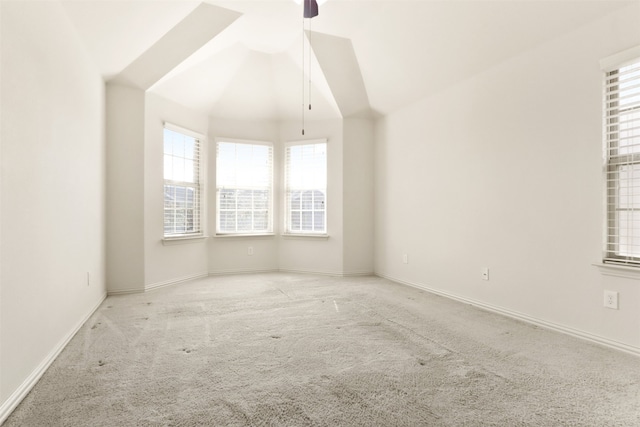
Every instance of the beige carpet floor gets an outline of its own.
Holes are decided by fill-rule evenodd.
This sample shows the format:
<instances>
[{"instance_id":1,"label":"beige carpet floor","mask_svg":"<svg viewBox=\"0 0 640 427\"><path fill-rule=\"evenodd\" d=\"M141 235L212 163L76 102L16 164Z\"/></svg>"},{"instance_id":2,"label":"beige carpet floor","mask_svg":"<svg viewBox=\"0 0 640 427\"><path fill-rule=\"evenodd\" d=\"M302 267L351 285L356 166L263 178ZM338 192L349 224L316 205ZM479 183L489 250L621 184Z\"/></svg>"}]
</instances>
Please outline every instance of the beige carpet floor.
<instances>
[{"instance_id":1,"label":"beige carpet floor","mask_svg":"<svg viewBox=\"0 0 640 427\"><path fill-rule=\"evenodd\" d=\"M109 297L73 339L27 397L6 422L5 426L294 426L640 426L640 358L611 350L375 277L337 278L275 273L207 278L140 294Z\"/></svg>"}]
</instances>

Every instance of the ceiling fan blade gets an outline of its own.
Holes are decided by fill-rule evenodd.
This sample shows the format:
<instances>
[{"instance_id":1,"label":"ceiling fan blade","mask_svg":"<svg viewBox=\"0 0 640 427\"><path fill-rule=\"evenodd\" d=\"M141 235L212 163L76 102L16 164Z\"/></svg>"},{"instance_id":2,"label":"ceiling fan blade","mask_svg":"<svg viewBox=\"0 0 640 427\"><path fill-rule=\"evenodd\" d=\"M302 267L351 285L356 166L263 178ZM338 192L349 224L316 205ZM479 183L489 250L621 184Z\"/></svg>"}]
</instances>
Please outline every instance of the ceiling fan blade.
<instances>
[{"instance_id":1,"label":"ceiling fan blade","mask_svg":"<svg viewBox=\"0 0 640 427\"><path fill-rule=\"evenodd\" d=\"M318 15L318 5L316 0L304 0L304 15L303 13L304 18L312 18Z\"/></svg>"}]
</instances>

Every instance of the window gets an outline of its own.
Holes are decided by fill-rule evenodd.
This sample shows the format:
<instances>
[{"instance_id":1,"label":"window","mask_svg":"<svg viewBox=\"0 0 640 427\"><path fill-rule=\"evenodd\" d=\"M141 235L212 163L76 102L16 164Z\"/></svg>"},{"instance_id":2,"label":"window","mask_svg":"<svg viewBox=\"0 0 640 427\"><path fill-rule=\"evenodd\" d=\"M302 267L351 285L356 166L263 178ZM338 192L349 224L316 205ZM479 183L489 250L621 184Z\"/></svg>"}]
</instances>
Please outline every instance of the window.
<instances>
[{"instance_id":1,"label":"window","mask_svg":"<svg viewBox=\"0 0 640 427\"><path fill-rule=\"evenodd\" d=\"M606 165L606 181L607 203L605 262L640 266L640 57L611 69L605 71L605 123Z\"/></svg>"},{"instance_id":2,"label":"window","mask_svg":"<svg viewBox=\"0 0 640 427\"><path fill-rule=\"evenodd\" d=\"M272 191L273 173L272 161L273 155L273 147L271 143L217 141L216 170L217 200L217 234L257 234L273 232L272 209L273 189Z\"/></svg>"},{"instance_id":3,"label":"window","mask_svg":"<svg viewBox=\"0 0 640 427\"><path fill-rule=\"evenodd\" d=\"M285 147L285 233L294 234L327 234L326 204L327 194L326 188L327 178L327 145L326 140L290 143Z\"/></svg>"},{"instance_id":4,"label":"window","mask_svg":"<svg viewBox=\"0 0 640 427\"><path fill-rule=\"evenodd\" d=\"M164 135L164 237L173 237L197 235L202 234L201 223L200 151L201 143L200 139L188 131L165 124Z\"/></svg>"}]
</instances>

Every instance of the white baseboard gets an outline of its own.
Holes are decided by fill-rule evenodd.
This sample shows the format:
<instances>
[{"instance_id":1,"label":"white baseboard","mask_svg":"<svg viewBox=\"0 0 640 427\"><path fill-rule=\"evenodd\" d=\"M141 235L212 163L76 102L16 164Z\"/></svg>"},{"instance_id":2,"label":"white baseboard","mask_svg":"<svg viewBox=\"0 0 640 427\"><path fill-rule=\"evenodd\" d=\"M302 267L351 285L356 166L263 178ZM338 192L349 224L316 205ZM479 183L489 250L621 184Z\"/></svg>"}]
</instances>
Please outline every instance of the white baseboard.
<instances>
[{"instance_id":1,"label":"white baseboard","mask_svg":"<svg viewBox=\"0 0 640 427\"><path fill-rule=\"evenodd\" d=\"M233 275L250 274L269 273L278 272L278 269L229 269L225 270L213 270L209 271L208 275L210 276Z\"/></svg>"},{"instance_id":2,"label":"white baseboard","mask_svg":"<svg viewBox=\"0 0 640 427\"><path fill-rule=\"evenodd\" d=\"M181 283L192 280L208 277L209 273L206 272L197 274L169 280L161 282L153 283L154 284L145 285L144 292L172 285Z\"/></svg>"},{"instance_id":3,"label":"white baseboard","mask_svg":"<svg viewBox=\"0 0 640 427\"><path fill-rule=\"evenodd\" d=\"M100 306L107 296L107 293L104 293L98 302L51 351L32 372L25 380L9 397L0 407L0 425L5 421L36 384L49 367L75 335L85 323L94 313Z\"/></svg>"},{"instance_id":4,"label":"white baseboard","mask_svg":"<svg viewBox=\"0 0 640 427\"><path fill-rule=\"evenodd\" d=\"M266 273L272 273L276 272L298 274L307 274L327 276L342 277L371 276L375 274L371 271L357 271L343 272L333 271L311 270L301 269L282 268L278 269L270 269L266 270L262 269L258 269L254 270L250 269L226 270L217 270L208 272L210 276L223 275L251 274Z\"/></svg>"},{"instance_id":5,"label":"white baseboard","mask_svg":"<svg viewBox=\"0 0 640 427\"><path fill-rule=\"evenodd\" d=\"M343 278L344 277L357 277L368 276L372 276L374 275L373 271L354 271L348 272L350 271L346 271L342 273Z\"/></svg>"},{"instance_id":6,"label":"white baseboard","mask_svg":"<svg viewBox=\"0 0 640 427\"><path fill-rule=\"evenodd\" d=\"M330 271L314 270L298 269L282 268L277 271L285 273L305 274L320 275L324 276L343 277L344 273L341 271Z\"/></svg>"},{"instance_id":7,"label":"white baseboard","mask_svg":"<svg viewBox=\"0 0 640 427\"><path fill-rule=\"evenodd\" d=\"M176 284L205 277L206 277L210 274L205 272L206 273L202 273L171 279L166 281L158 282L146 285L142 288L132 288L126 289L108 290L108 296L117 295L125 295L129 294L142 293L159 288Z\"/></svg>"},{"instance_id":8,"label":"white baseboard","mask_svg":"<svg viewBox=\"0 0 640 427\"><path fill-rule=\"evenodd\" d=\"M107 292L107 296L122 295L132 294L139 293L143 293L145 289L137 288L129 288L131 289L126 289L108 290Z\"/></svg>"},{"instance_id":9,"label":"white baseboard","mask_svg":"<svg viewBox=\"0 0 640 427\"><path fill-rule=\"evenodd\" d=\"M409 286L461 302L475 306L485 310L532 324L551 330L565 334L607 347L628 353L636 356L640 356L640 348L626 344L597 335L566 326L544 320L511 310L478 301L439 290L417 283L399 279L393 277L376 271L375 275L397 283Z\"/></svg>"}]
</instances>

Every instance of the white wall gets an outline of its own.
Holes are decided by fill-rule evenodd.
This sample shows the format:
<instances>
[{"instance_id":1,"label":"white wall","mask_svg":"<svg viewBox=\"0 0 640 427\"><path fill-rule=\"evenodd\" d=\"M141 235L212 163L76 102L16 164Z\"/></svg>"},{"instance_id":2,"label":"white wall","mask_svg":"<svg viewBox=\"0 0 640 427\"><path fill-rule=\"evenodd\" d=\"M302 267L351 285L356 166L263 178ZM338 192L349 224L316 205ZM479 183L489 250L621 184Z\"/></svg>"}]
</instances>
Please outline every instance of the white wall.
<instances>
[{"instance_id":1,"label":"white wall","mask_svg":"<svg viewBox=\"0 0 640 427\"><path fill-rule=\"evenodd\" d=\"M201 275L283 270L333 274L356 274L369 273L373 270L372 253L373 216L371 211L372 199L372 122L364 119L348 119L345 129L341 119L308 123L305 137L301 138L299 122L278 122L263 120L244 121L210 118L153 94L147 94L145 99L144 208L144 251L130 249L129 263L122 266L138 271L138 255L143 257L144 271L142 280L146 289ZM215 167L216 161L215 144L216 138L226 138L245 140L270 141L274 143L274 236L215 237L216 206ZM207 201L205 209L207 221L206 240L174 245L162 245L162 125L164 121L207 135L208 141L204 151ZM328 173L328 213L329 239L282 237L282 191L284 142L295 140L327 138L329 146ZM129 216L140 207L131 199L124 208L120 202L113 202L119 211L125 210ZM130 134L132 127L120 138L134 144L138 134ZM349 155L351 164L347 173L343 173L343 155ZM343 221L349 221L352 227L345 239ZM131 164L123 169L132 172L142 169ZM343 145L344 134L349 138L349 148ZM349 203L343 204L345 194L350 196ZM112 163L114 170L121 170L117 163ZM119 86L120 90L137 91ZM250 246L254 255L247 254ZM122 117L133 116L131 111ZM110 286L110 291L120 289ZM369 150L363 156L361 150Z\"/></svg>"},{"instance_id":2,"label":"white wall","mask_svg":"<svg viewBox=\"0 0 640 427\"><path fill-rule=\"evenodd\" d=\"M110 82L106 86L107 190L107 284L110 293L139 292L144 290L144 176L145 93L139 89Z\"/></svg>"},{"instance_id":3,"label":"white wall","mask_svg":"<svg viewBox=\"0 0 640 427\"><path fill-rule=\"evenodd\" d=\"M297 121L289 121L281 122L279 128L279 139L281 143L276 158L283 158L284 142L327 138L327 217L328 239L312 237L291 237L279 236L279 265L281 270L301 272L309 272L342 275L344 270L343 249L344 240L343 217L343 126L342 119L307 122L305 128L305 135L301 136L301 123ZM283 173L282 166L278 172L281 180Z\"/></svg>"},{"instance_id":4,"label":"white wall","mask_svg":"<svg viewBox=\"0 0 640 427\"><path fill-rule=\"evenodd\" d=\"M1 6L1 131L0 136L2 156L1 195L1 233L2 237L0 291L0 421L28 388L105 295L105 186L104 83L86 55L58 2L3 2ZM91 281L87 285L87 272Z\"/></svg>"},{"instance_id":5,"label":"white wall","mask_svg":"<svg viewBox=\"0 0 640 427\"><path fill-rule=\"evenodd\" d=\"M340 119L306 122L305 135L301 136L301 123L296 121L244 121L217 119L210 120L209 178L208 187L210 235L215 235L215 161L215 138L225 137L243 140L272 141L274 146L274 236L250 237L213 237L209 239L209 273L214 274L279 270L328 274L364 274L373 272L373 161L372 157L373 123L365 119L344 119ZM328 142L328 238L282 236L283 224L283 202L284 146L285 142L315 139L326 138ZM248 247L252 247L255 254L248 256ZM348 221L351 227L347 233L344 225ZM349 165L342 159L349 159ZM349 201L344 200L348 195Z\"/></svg>"},{"instance_id":6,"label":"white wall","mask_svg":"<svg viewBox=\"0 0 640 427\"><path fill-rule=\"evenodd\" d=\"M216 225L216 138L229 138L241 140L270 141L274 143L274 149L277 155L278 145L278 125L275 121L263 120L254 120L248 121L211 118L209 124L208 177L208 221L210 238L208 242L208 268L210 274L218 274L244 272L269 271L278 270L278 241L276 236L246 237L215 237ZM277 190L274 195L274 218L278 218L279 208L279 195ZM274 219L274 232L279 233L279 223ZM253 248L253 255L249 257L248 252L249 245ZM275 189L279 189L279 182L276 177L274 184ZM276 159L274 167L279 167Z\"/></svg>"},{"instance_id":7,"label":"white wall","mask_svg":"<svg viewBox=\"0 0 640 427\"><path fill-rule=\"evenodd\" d=\"M207 246L206 239L184 241L179 244L163 245L163 137L164 121L206 136L208 131L208 119L206 115L194 111L153 94L147 93L145 99L145 121L144 190L144 280L146 289L208 274L207 259ZM206 141L202 153L204 172L203 176L206 176Z\"/></svg>"},{"instance_id":8,"label":"white wall","mask_svg":"<svg viewBox=\"0 0 640 427\"><path fill-rule=\"evenodd\" d=\"M555 326L626 345L633 351L640 351L640 285L629 279L605 277L591 264L600 260L603 232L601 109L602 77L598 60L640 43L640 29L637 25L640 5L636 4L521 54L477 76L381 119L376 127L375 178L375 265L378 274L508 311ZM620 310L603 309L603 289L620 291ZM490 281L481 280L481 267L490 267ZM409 264L402 264L402 254L408 254Z\"/></svg>"},{"instance_id":9,"label":"white wall","mask_svg":"<svg viewBox=\"0 0 640 427\"><path fill-rule=\"evenodd\" d=\"M344 274L369 274L373 272L374 219L373 210L374 205L373 180L373 150L374 146L373 121L367 119L345 118L343 124L343 172L344 182L343 189L344 267Z\"/></svg>"}]
</instances>

